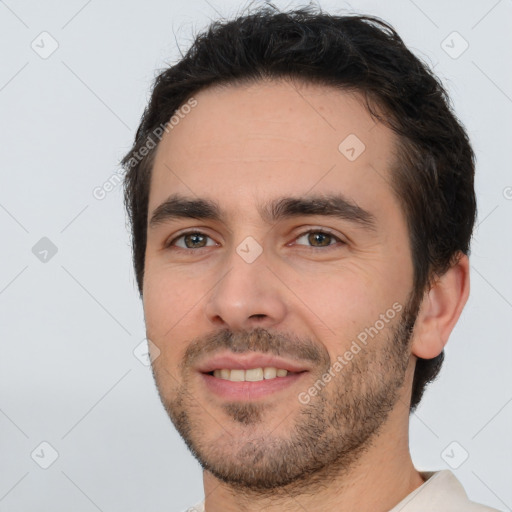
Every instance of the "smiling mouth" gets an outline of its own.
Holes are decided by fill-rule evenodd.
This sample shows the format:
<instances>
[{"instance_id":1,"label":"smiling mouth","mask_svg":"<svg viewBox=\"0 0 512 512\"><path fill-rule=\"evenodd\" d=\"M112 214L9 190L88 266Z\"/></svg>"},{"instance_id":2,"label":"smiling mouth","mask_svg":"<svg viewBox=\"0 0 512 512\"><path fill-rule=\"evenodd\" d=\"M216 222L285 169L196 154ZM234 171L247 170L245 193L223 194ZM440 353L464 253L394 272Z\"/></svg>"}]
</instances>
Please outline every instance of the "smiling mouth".
<instances>
[{"instance_id":1,"label":"smiling mouth","mask_svg":"<svg viewBox=\"0 0 512 512\"><path fill-rule=\"evenodd\" d=\"M297 375L304 372L292 372L284 369L273 367L257 367L259 368L244 369L217 369L206 374L208 374L220 379L227 380L233 382L256 382L266 380L271 380L283 378L288 376Z\"/></svg>"}]
</instances>

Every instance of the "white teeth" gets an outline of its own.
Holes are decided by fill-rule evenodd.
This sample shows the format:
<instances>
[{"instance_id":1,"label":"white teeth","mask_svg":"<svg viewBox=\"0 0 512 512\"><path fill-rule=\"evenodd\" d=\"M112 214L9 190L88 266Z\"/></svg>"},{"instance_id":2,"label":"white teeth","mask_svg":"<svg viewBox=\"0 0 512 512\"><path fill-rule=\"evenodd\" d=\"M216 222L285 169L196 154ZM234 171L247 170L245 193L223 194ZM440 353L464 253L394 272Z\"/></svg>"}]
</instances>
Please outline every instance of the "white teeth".
<instances>
[{"instance_id":1,"label":"white teeth","mask_svg":"<svg viewBox=\"0 0 512 512\"><path fill-rule=\"evenodd\" d=\"M260 368L262 367L244 370L242 369L220 369L214 370L213 374L215 377L236 382L248 381L251 382L273 379L277 377L287 377L288 371L284 369L278 369L274 367L270 367Z\"/></svg>"},{"instance_id":2,"label":"white teeth","mask_svg":"<svg viewBox=\"0 0 512 512\"><path fill-rule=\"evenodd\" d=\"M233 369L235 370L231 370L229 380L237 382L244 381L245 379L245 370L241 369Z\"/></svg>"},{"instance_id":3,"label":"white teeth","mask_svg":"<svg viewBox=\"0 0 512 512\"><path fill-rule=\"evenodd\" d=\"M264 376L262 368L254 368L256 369L251 369L245 370L245 380L248 381L254 382L263 380Z\"/></svg>"},{"instance_id":4,"label":"white teeth","mask_svg":"<svg viewBox=\"0 0 512 512\"><path fill-rule=\"evenodd\" d=\"M264 379L272 379L276 377L277 375L277 369L273 367L265 367L263 371L263 375Z\"/></svg>"}]
</instances>

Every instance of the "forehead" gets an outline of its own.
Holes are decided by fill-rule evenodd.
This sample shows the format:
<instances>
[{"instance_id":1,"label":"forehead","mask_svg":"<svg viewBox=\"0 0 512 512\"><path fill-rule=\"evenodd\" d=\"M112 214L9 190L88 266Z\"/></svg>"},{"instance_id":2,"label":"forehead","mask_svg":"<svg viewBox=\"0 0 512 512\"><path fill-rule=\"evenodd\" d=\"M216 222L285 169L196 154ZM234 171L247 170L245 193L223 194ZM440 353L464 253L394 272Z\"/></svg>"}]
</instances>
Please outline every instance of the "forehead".
<instances>
[{"instance_id":1,"label":"forehead","mask_svg":"<svg viewBox=\"0 0 512 512\"><path fill-rule=\"evenodd\" d=\"M360 95L320 85L282 81L268 81L245 85L217 86L203 90L194 95L197 105L187 110L164 136L157 149L152 175L149 203L150 212L172 193L216 199L220 197L226 210L244 210L252 202L260 203L283 194L300 197L312 193L319 194L339 191L357 202L387 206L393 201L390 179L390 168L394 161L395 136L390 129L375 121L368 112Z\"/></svg>"}]
</instances>

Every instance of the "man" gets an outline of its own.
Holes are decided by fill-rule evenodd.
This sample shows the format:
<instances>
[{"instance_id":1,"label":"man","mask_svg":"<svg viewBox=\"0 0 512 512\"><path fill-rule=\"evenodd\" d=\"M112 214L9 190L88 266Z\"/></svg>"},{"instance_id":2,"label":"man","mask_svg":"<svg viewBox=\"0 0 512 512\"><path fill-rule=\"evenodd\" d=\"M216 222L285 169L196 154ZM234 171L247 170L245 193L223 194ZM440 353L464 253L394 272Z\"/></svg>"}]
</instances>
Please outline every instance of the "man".
<instances>
[{"instance_id":1,"label":"man","mask_svg":"<svg viewBox=\"0 0 512 512\"><path fill-rule=\"evenodd\" d=\"M372 17L334 17L308 8L282 13L267 7L229 22L217 22L198 38L182 60L159 75L132 148L123 161L126 170L125 201L132 225L135 273L143 303L154 376L163 405L180 434L204 470L205 501L190 510L223 511L445 511L492 510L471 502L451 471L421 472L415 469L408 448L409 416L440 369L444 346L469 296L469 245L476 212L473 155L466 133L449 108L445 91L428 69L410 53L392 27Z\"/></svg>"}]
</instances>

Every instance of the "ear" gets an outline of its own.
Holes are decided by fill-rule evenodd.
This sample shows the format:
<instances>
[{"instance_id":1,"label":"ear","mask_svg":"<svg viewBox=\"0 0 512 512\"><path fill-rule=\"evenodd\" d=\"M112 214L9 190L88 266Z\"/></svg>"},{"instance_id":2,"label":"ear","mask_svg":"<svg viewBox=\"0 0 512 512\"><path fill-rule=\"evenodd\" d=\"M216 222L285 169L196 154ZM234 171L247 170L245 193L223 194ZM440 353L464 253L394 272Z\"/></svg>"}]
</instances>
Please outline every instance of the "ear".
<instances>
[{"instance_id":1,"label":"ear","mask_svg":"<svg viewBox=\"0 0 512 512\"><path fill-rule=\"evenodd\" d=\"M468 256L460 252L457 260L446 273L439 277L429 290L425 292L414 328L414 336L411 348L412 354L420 358L427 359L433 358L440 354L447 342L450 334L459 318L468 298L470 290L469 261Z\"/></svg>"}]
</instances>

